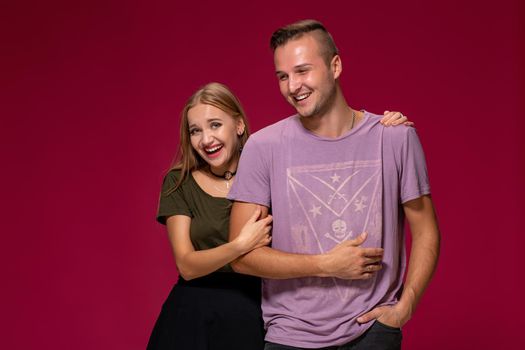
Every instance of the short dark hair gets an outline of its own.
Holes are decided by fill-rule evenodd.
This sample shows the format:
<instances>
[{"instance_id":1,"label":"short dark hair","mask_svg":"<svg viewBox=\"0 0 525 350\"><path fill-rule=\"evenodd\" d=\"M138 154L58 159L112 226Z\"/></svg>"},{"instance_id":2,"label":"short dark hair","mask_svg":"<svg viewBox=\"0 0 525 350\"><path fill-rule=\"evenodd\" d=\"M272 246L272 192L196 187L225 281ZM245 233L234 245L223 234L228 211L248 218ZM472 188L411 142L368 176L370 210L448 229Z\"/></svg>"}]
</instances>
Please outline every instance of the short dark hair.
<instances>
[{"instance_id":1,"label":"short dark hair","mask_svg":"<svg viewBox=\"0 0 525 350\"><path fill-rule=\"evenodd\" d=\"M321 54L324 58L328 66L334 56L339 54L339 52L332 37L321 22L310 19L303 20L287 25L278 29L271 35L270 46L273 52L279 47L284 45L291 40L299 38L305 34L310 33L314 34L320 45L321 49Z\"/></svg>"}]
</instances>

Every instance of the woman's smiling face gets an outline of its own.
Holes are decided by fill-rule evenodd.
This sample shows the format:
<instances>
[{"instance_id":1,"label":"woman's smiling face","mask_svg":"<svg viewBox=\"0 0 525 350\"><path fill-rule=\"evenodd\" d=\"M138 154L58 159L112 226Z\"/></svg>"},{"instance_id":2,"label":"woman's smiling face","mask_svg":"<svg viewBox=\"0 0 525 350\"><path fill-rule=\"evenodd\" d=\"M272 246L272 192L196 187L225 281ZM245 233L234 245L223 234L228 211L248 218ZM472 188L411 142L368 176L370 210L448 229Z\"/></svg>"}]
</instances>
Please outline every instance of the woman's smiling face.
<instances>
[{"instance_id":1,"label":"woman's smiling face","mask_svg":"<svg viewBox=\"0 0 525 350\"><path fill-rule=\"evenodd\" d=\"M240 146L238 135L241 135L244 131L245 126L241 118L236 119L224 111L214 106L207 104L199 103L187 111L187 114L190 138L192 147L200 156L204 160L210 165L211 169L220 174L226 171L235 171L238 163Z\"/></svg>"}]
</instances>

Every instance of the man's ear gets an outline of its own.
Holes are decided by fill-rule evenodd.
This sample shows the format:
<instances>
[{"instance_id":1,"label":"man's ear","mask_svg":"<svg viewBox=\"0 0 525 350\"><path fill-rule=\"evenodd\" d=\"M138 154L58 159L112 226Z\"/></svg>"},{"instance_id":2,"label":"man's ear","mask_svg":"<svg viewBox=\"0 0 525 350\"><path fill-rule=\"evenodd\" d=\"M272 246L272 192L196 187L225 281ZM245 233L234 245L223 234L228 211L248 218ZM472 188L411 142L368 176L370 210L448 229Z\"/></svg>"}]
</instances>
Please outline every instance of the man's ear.
<instances>
[{"instance_id":1,"label":"man's ear","mask_svg":"<svg viewBox=\"0 0 525 350\"><path fill-rule=\"evenodd\" d=\"M342 63L341 59L339 55L335 55L332 59L330 64L330 68L334 76L334 79L338 79L342 72Z\"/></svg>"}]
</instances>

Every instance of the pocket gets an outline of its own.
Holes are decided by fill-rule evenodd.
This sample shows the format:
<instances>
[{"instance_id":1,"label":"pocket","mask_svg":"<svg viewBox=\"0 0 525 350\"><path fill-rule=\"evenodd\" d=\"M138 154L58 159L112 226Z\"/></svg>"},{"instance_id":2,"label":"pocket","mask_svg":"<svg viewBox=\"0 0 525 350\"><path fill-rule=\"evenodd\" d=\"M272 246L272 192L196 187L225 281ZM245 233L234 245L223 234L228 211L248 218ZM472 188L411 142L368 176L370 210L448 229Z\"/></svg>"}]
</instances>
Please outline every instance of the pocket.
<instances>
[{"instance_id":1,"label":"pocket","mask_svg":"<svg viewBox=\"0 0 525 350\"><path fill-rule=\"evenodd\" d=\"M387 325L377 320L375 321L375 325L377 325L385 329L392 331L401 332L401 329L399 327L395 327Z\"/></svg>"}]
</instances>

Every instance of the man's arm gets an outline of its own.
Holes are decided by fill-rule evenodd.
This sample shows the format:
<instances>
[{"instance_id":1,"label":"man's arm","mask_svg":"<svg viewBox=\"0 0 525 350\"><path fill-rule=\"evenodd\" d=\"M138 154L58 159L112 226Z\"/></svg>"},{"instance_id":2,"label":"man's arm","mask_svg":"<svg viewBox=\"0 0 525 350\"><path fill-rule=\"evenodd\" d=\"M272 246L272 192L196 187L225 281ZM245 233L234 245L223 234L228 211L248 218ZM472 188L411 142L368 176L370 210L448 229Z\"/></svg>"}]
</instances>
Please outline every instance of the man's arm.
<instances>
[{"instance_id":1,"label":"man's arm","mask_svg":"<svg viewBox=\"0 0 525 350\"><path fill-rule=\"evenodd\" d=\"M331 276L346 279L366 279L372 277L381 267L380 263L382 259L383 248L364 248L360 247L366 238L366 233L353 240L346 241L339 244L327 253L314 255L286 253L269 247L257 248L233 261L231 265L236 272L267 278L278 279L296 278L309 276L326 277ZM258 206L257 204L240 202L234 202L231 213L230 222L230 241L236 238L245 224ZM261 217L265 217L268 213L268 207L262 207Z\"/></svg>"},{"instance_id":2,"label":"man's arm","mask_svg":"<svg viewBox=\"0 0 525 350\"><path fill-rule=\"evenodd\" d=\"M424 291L429 283L437 265L440 247L440 234L431 198L427 195L415 199L407 202L402 206L409 224L412 237L411 251L407 275L402 295L398 303L393 306L384 306L378 307L358 318L358 322L365 323L375 319L393 327L401 327L411 318L420 299Z\"/></svg>"}]
</instances>

